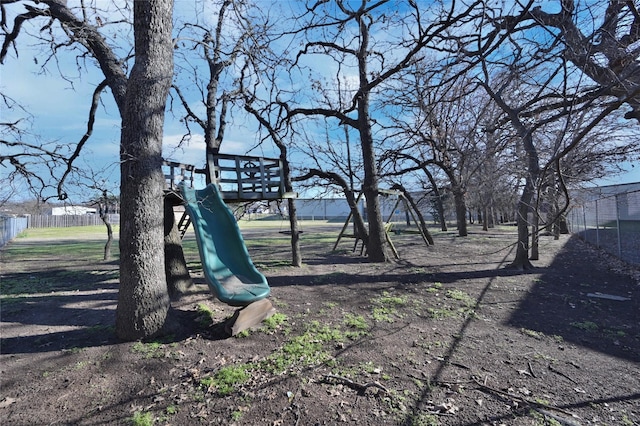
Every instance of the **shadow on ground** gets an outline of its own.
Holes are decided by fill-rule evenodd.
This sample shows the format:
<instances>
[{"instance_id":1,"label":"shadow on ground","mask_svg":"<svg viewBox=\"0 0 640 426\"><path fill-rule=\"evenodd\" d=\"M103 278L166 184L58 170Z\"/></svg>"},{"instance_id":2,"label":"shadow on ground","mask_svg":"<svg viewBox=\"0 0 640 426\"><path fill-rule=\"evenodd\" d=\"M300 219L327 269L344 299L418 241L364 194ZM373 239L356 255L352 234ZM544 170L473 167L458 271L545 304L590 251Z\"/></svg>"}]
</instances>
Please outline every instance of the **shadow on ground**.
<instances>
[{"instance_id":1,"label":"shadow on ground","mask_svg":"<svg viewBox=\"0 0 640 426\"><path fill-rule=\"evenodd\" d=\"M567 241L550 266L535 284L508 321L510 326L532 330L552 336L559 336L566 342L640 363L640 320L638 316L640 309L640 288L631 277L606 267L591 267L603 262L601 252L587 245L574 236Z\"/></svg>"},{"instance_id":2,"label":"shadow on ground","mask_svg":"<svg viewBox=\"0 0 640 426\"><path fill-rule=\"evenodd\" d=\"M94 270L80 271L70 267L37 272L14 273L3 275L2 292L4 297L2 301L2 336L0 340L0 354L41 353L114 344L120 342L115 333L115 311L118 295L117 270L104 270L97 274ZM167 331L168 339L177 341L192 335L198 314L192 310L171 309L172 320L167 322L172 325L172 329ZM228 337L224 322L207 327L207 339L216 340ZM211 299L210 292L202 290L192 293L190 298Z\"/></svg>"}]
</instances>

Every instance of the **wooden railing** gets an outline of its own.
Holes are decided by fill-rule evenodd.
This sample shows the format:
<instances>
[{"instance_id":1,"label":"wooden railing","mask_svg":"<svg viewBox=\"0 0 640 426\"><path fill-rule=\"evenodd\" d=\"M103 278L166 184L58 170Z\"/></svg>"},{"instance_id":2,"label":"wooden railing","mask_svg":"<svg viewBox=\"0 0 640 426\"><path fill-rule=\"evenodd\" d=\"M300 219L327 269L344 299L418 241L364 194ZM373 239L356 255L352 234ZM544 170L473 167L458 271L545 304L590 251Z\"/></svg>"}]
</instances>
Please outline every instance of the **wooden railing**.
<instances>
[{"instance_id":1,"label":"wooden railing","mask_svg":"<svg viewBox=\"0 0 640 426\"><path fill-rule=\"evenodd\" d=\"M284 180L282 162L278 159L247 156L225 155L215 155L215 162L216 166L215 173L223 198L231 200L266 200L283 198L284 192Z\"/></svg>"},{"instance_id":2,"label":"wooden railing","mask_svg":"<svg viewBox=\"0 0 640 426\"><path fill-rule=\"evenodd\" d=\"M196 170L195 166L176 162L164 161L163 164L163 169L165 172L165 177L166 187L168 190L177 191L179 183L185 182L189 187L193 187L194 177Z\"/></svg>"},{"instance_id":3,"label":"wooden railing","mask_svg":"<svg viewBox=\"0 0 640 426\"><path fill-rule=\"evenodd\" d=\"M281 159L238 155L219 154L214 156L214 162L215 180L219 187L223 199L230 201L255 200L271 200L294 197L296 195L285 192L283 167ZM177 191L179 183L184 182L188 187L193 187L194 179L194 174L204 174L204 170L198 169L194 166L175 162L164 161L164 167L168 190Z\"/></svg>"}]
</instances>

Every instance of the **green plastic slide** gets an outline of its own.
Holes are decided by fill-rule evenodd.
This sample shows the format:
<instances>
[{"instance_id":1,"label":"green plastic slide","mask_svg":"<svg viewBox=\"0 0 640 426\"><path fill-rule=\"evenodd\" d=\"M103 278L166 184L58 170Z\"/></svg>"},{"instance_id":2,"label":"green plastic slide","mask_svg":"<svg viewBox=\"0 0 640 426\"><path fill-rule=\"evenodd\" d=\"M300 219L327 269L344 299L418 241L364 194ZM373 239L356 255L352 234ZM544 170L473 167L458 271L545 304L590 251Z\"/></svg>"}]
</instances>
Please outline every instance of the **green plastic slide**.
<instances>
[{"instance_id":1,"label":"green plastic slide","mask_svg":"<svg viewBox=\"0 0 640 426\"><path fill-rule=\"evenodd\" d=\"M258 271L252 262L242 237L240 230L233 214L221 198L217 185L211 184L201 190L181 186L186 208L193 224L202 264L206 280L213 294L221 301L233 306L244 306L267 297L271 292L265 276Z\"/></svg>"}]
</instances>

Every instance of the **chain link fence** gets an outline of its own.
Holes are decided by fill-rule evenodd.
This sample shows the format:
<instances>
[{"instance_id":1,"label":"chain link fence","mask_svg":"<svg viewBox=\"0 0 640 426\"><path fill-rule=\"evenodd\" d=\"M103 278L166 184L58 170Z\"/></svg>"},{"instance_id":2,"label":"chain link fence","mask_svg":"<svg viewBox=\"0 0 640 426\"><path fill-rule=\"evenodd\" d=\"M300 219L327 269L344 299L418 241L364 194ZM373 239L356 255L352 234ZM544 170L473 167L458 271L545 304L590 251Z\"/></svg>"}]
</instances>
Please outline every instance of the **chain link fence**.
<instances>
[{"instance_id":1,"label":"chain link fence","mask_svg":"<svg viewBox=\"0 0 640 426\"><path fill-rule=\"evenodd\" d=\"M28 221L27 217L6 217L0 216L0 247L2 247L14 238L24 230L28 227Z\"/></svg>"},{"instance_id":2,"label":"chain link fence","mask_svg":"<svg viewBox=\"0 0 640 426\"><path fill-rule=\"evenodd\" d=\"M617 187L604 187L584 193L569 212L568 219L571 232L578 235L584 240L618 257L629 264L640 265L640 189L636 189L640 184L632 184L628 191L621 192L616 192L616 188L623 191L624 184Z\"/></svg>"}]
</instances>

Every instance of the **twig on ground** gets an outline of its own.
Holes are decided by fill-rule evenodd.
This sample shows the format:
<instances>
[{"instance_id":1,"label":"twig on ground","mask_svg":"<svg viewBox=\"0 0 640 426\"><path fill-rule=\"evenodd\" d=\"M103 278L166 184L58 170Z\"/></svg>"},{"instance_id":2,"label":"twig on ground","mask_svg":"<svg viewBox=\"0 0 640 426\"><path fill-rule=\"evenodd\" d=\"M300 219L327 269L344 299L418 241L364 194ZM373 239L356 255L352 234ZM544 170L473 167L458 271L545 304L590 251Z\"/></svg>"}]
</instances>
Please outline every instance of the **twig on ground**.
<instances>
[{"instance_id":1,"label":"twig on ground","mask_svg":"<svg viewBox=\"0 0 640 426\"><path fill-rule=\"evenodd\" d=\"M559 423L564 426L581 426L580 424L572 420L558 415L550 412L550 411L543 409L539 407L532 408L541 414L546 417L550 417L552 418Z\"/></svg>"},{"instance_id":2,"label":"twig on ground","mask_svg":"<svg viewBox=\"0 0 640 426\"><path fill-rule=\"evenodd\" d=\"M579 384L577 382L567 375L561 371L556 369L550 364L549 363L548 369L553 372L565 378L575 384Z\"/></svg>"},{"instance_id":3,"label":"twig on ground","mask_svg":"<svg viewBox=\"0 0 640 426\"><path fill-rule=\"evenodd\" d=\"M450 361L452 362L449 362L450 365L458 367L463 369L470 370L471 370L471 368L465 365L458 362Z\"/></svg>"},{"instance_id":4,"label":"twig on ground","mask_svg":"<svg viewBox=\"0 0 640 426\"><path fill-rule=\"evenodd\" d=\"M473 378L474 381L480 388L495 394L512 399L517 400L532 407L543 414L549 414L549 410L557 411L557 412L573 418L579 418L578 416L561 408L546 404L542 404L538 402L494 388L480 382L475 378ZM565 425L570 426L579 426L579 424L571 420L560 417L560 419L563 419Z\"/></svg>"},{"instance_id":5,"label":"twig on ground","mask_svg":"<svg viewBox=\"0 0 640 426\"><path fill-rule=\"evenodd\" d=\"M377 388L386 393L390 393L383 385L376 381L370 382L363 384L358 383L348 378L341 376L330 374L324 376L324 381L330 383L333 381L338 382L344 384L353 389L357 390L359 393L364 394L368 388L372 387Z\"/></svg>"},{"instance_id":6,"label":"twig on ground","mask_svg":"<svg viewBox=\"0 0 640 426\"><path fill-rule=\"evenodd\" d=\"M529 370L530 373L533 378L537 378L537 377L534 372L532 366L530 362L528 362L528 366Z\"/></svg>"}]
</instances>

